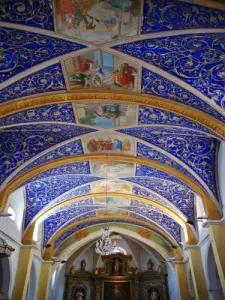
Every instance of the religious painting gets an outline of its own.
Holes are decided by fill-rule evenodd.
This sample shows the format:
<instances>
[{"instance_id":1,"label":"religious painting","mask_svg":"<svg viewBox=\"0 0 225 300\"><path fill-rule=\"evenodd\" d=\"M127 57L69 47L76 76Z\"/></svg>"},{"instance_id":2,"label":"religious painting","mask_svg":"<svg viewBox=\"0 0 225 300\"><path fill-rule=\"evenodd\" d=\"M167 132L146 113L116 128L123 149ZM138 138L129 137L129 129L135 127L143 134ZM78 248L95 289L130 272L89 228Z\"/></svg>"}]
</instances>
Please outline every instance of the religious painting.
<instances>
[{"instance_id":1,"label":"religious painting","mask_svg":"<svg viewBox=\"0 0 225 300\"><path fill-rule=\"evenodd\" d=\"M113 41L118 39L137 35L139 30L140 18L140 14L142 6L142 1L138 0L60 0L54 0L55 22L56 31L61 34L88 42L101 43Z\"/></svg>"},{"instance_id":2,"label":"religious painting","mask_svg":"<svg viewBox=\"0 0 225 300\"><path fill-rule=\"evenodd\" d=\"M129 154L134 153L134 139L127 137L121 136L117 134L109 133L111 134L100 133L102 134L98 134L94 133L93 137L84 137L83 139L83 143L85 146L86 150L88 153L101 152L120 152L127 153Z\"/></svg>"},{"instance_id":3,"label":"religious painting","mask_svg":"<svg viewBox=\"0 0 225 300\"><path fill-rule=\"evenodd\" d=\"M76 113L79 124L87 125L107 129L112 129L116 127L131 126L136 124L136 118L137 106L132 104L124 104L110 103L106 104L96 103L92 103L88 104L76 104Z\"/></svg>"},{"instance_id":4,"label":"religious painting","mask_svg":"<svg viewBox=\"0 0 225 300\"><path fill-rule=\"evenodd\" d=\"M96 215L99 216L110 216L114 215L121 216L128 216L129 214L129 212L127 210L123 209L121 209L121 207L126 206L130 206L130 199L111 197L97 197L95 198L94 199L94 205L99 206L103 206L103 208L96 211Z\"/></svg>"},{"instance_id":5,"label":"religious painting","mask_svg":"<svg viewBox=\"0 0 225 300\"><path fill-rule=\"evenodd\" d=\"M91 169L91 174L95 176L106 177L104 178L112 179L116 179L122 177L127 177L134 176L135 168L134 169L134 164L130 163L122 162L108 162L104 160L98 160L94 161L91 161L90 165Z\"/></svg>"},{"instance_id":6,"label":"religious painting","mask_svg":"<svg viewBox=\"0 0 225 300\"><path fill-rule=\"evenodd\" d=\"M104 180L102 181L98 181L91 184L93 193L104 193L108 192L125 193L131 193L132 191L132 185L126 182L117 180L112 180L108 181Z\"/></svg>"},{"instance_id":7,"label":"religious painting","mask_svg":"<svg viewBox=\"0 0 225 300\"><path fill-rule=\"evenodd\" d=\"M64 62L65 69L68 85L71 90L78 89L96 88L105 89L115 89L119 90L123 89L131 91L137 91L138 67L134 64L119 57L113 55L109 53L100 51L91 51L81 55L67 59Z\"/></svg>"},{"instance_id":8,"label":"religious painting","mask_svg":"<svg viewBox=\"0 0 225 300\"><path fill-rule=\"evenodd\" d=\"M99 206L97 205L101 205L107 208L111 208L116 207L130 206L130 200L126 198L110 197L95 197L94 200L94 205Z\"/></svg>"},{"instance_id":9,"label":"religious painting","mask_svg":"<svg viewBox=\"0 0 225 300\"><path fill-rule=\"evenodd\" d=\"M104 282L104 298L102 299L113 300L131 300L131 291L130 282Z\"/></svg>"}]
</instances>

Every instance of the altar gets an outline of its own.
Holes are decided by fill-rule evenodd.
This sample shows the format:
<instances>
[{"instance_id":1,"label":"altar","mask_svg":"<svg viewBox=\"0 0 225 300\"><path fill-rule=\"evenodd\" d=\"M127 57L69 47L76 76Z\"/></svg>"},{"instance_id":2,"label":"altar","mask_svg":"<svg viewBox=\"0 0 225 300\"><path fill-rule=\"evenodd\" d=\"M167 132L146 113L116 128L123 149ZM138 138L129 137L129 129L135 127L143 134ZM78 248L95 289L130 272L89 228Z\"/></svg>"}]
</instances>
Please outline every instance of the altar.
<instances>
[{"instance_id":1,"label":"altar","mask_svg":"<svg viewBox=\"0 0 225 300\"><path fill-rule=\"evenodd\" d=\"M162 273L160 270L156 271L151 269L144 271L131 267L132 255L125 255L120 253L109 255L105 255L101 256L103 267L95 269L92 273L86 271L83 263L80 270L76 271L72 268L66 276L65 296L63 300L146 300L169 300L167 285L167 275Z\"/></svg>"}]
</instances>

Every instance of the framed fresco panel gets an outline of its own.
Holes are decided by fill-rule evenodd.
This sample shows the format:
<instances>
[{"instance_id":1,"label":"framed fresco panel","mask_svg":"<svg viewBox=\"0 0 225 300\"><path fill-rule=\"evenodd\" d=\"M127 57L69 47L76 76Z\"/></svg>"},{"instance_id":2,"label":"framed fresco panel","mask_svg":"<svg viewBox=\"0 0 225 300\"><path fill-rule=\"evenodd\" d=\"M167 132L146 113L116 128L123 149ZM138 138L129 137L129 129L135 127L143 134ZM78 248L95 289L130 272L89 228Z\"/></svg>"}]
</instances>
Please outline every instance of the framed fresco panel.
<instances>
[{"instance_id":1,"label":"framed fresco panel","mask_svg":"<svg viewBox=\"0 0 225 300\"><path fill-rule=\"evenodd\" d=\"M131 37L138 35L140 28L140 23L142 7L142 0L63 0L54 0L54 15L56 32L65 36L74 38L79 40L96 44L99 44L107 42L115 41L122 38Z\"/></svg>"},{"instance_id":2,"label":"framed fresco panel","mask_svg":"<svg viewBox=\"0 0 225 300\"><path fill-rule=\"evenodd\" d=\"M117 179L121 177L127 177L134 176L135 170L134 164L133 163L119 162L109 162L101 160L97 160L95 161L91 161L90 166L91 170L91 174L95 176L98 176L109 179Z\"/></svg>"},{"instance_id":3,"label":"framed fresco panel","mask_svg":"<svg viewBox=\"0 0 225 300\"><path fill-rule=\"evenodd\" d=\"M105 103L92 103L88 104L76 104L76 118L79 124L92 126L105 129L112 129L125 126L131 126L136 125L137 106L133 104L129 104Z\"/></svg>"},{"instance_id":4,"label":"framed fresco panel","mask_svg":"<svg viewBox=\"0 0 225 300\"><path fill-rule=\"evenodd\" d=\"M98 51L92 51L86 52L77 56L68 58L64 62L64 69L66 77L68 87L70 90L87 89L87 88L92 89L119 90L117 91L123 90L131 92L137 92L138 84L138 66L132 62L125 60L122 58L100 50Z\"/></svg>"},{"instance_id":5,"label":"framed fresco panel","mask_svg":"<svg viewBox=\"0 0 225 300\"><path fill-rule=\"evenodd\" d=\"M126 193L131 193L132 191L132 185L129 183L124 181L116 180L103 180L101 181L93 182L91 185L93 194L94 193L105 193L109 192Z\"/></svg>"},{"instance_id":6,"label":"framed fresco panel","mask_svg":"<svg viewBox=\"0 0 225 300\"><path fill-rule=\"evenodd\" d=\"M134 138L129 137L125 137L121 135L117 134L110 133L106 133L96 134L96 133L91 136L92 137L88 136L83 138L83 143L85 147L86 152L88 153L92 153L99 152L97 153L106 152L111 152L120 153L122 152L126 154L133 154L134 152Z\"/></svg>"}]
</instances>

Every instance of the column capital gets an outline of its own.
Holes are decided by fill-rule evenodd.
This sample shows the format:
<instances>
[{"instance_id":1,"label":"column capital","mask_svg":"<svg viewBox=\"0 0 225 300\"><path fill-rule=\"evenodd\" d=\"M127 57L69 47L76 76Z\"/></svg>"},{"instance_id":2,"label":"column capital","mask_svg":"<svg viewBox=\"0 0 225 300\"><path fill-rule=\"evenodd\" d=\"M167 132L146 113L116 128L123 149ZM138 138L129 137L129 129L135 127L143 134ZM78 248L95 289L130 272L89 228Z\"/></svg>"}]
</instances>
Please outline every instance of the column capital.
<instances>
[{"instance_id":1,"label":"column capital","mask_svg":"<svg viewBox=\"0 0 225 300\"><path fill-rule=\"evenodd\" d=\"M224 217L220 220L209 220L204 222L203 225L204 228L209 228L210 225L225 225L225 217Z\"/></svg>"}]
</instances>

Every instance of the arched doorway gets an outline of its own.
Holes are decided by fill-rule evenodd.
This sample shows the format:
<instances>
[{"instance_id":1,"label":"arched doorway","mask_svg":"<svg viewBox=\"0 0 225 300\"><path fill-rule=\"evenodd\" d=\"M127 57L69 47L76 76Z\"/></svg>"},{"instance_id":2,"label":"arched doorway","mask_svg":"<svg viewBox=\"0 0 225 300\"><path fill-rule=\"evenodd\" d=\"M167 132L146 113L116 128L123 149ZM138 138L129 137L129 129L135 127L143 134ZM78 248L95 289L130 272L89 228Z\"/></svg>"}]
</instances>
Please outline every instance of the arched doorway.
<instances>
[{"instance_id":1,"label":"arched doorway","mask_svg":"<svg viewBox=\"0 0 225 300\"><path fill-rule=\"evenodd\" d=\"M0 259L0 292L4 293L3 294L3 299L8 299L9 295L8 296L9 291L10 279L10 271L9 258L7 257Z\"/></svg>"},{"instance_id":2,"label":"arched doorway","mask_svg":"<svg viewBox=\"0 0 225 300\"><path fill-rule=\"evenodd\" d=\"M210 299L215 300L223 300L225 299L223 295L222 289L216 264L214 255L211 244L209 247L209 248L207 260L208 270L208 278L209 284L208 288L209 288Z\"/></svg>"}]
</instances>

